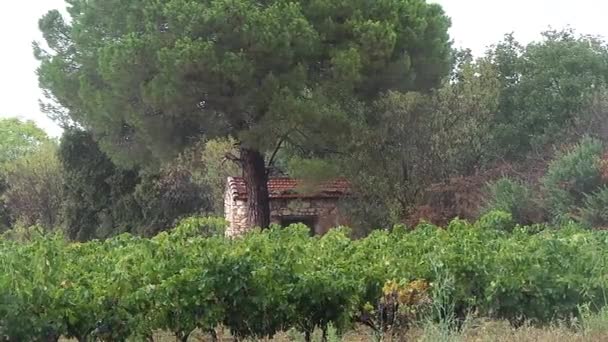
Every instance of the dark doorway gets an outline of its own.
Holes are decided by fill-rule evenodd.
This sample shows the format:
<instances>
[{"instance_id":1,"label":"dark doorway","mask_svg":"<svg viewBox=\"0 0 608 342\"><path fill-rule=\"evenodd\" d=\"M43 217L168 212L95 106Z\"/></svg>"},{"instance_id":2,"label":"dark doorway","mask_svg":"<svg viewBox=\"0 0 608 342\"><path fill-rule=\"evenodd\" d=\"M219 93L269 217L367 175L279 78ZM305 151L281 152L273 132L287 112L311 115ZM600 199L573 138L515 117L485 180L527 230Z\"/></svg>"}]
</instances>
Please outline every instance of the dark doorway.
<instances>
[{"instance_id":1,"label":"dark doorway","mask_svg":"<svg viewBox=\"0 0 608 342\"><path fill-rule=\"evenodd\" d=\"M281 226L283 227L287 227L293 224L302 224L306 225L309 229L310 231L310 235L313 236L315 235L315 231L316 217L314 216L303 216L301 217L285 217L281 218Z\"/></svg>"}]
</instances>

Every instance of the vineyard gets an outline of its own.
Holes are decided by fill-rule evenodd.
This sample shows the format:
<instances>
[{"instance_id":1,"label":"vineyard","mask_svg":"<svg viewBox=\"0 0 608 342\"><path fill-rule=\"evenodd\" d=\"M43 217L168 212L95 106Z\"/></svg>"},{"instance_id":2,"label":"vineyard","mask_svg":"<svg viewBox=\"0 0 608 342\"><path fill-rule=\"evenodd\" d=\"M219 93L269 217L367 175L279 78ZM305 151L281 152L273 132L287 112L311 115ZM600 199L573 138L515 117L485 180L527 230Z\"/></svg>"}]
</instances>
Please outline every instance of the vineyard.
<instances>
[{"instance_id":1,"label":"vineyard","mask_svg":"<svg viewBox=\"0 0 608 342\"><path fill-rule=\"evenodd\" d=\"M398 226L389 231L378 231L363 239L350 240L347 229L336 229L322 237L310 238L306 227L274 228L233 240L222 237L224 222L218 219L193 218L182 221L175 229L150 239L124 235L103 241L71 243L61 236L37 236L25 242L7 238L0 241L0 341L56 341L62 336L84 341L153 340L153 331L167 331L183 342L196 329L214 337L216 328L222 326L238 339L270 337L281 331L296 330L308 339L315 328L324 331L331 325L341 333L357 325L367 325L380 337L407 328L423 315L437 320L449 316L457 319L471 313L485 317L506 319L517 325L524 321L540 324L576 316L582 304L598 310L606 303L605 293L608 288L608 234L571 225L555 229L543 226L521 227L512 225L509 215L494 211L473 224L457 220L443 228L423 224L413 231Z\"/></svg>"}]
</instances>

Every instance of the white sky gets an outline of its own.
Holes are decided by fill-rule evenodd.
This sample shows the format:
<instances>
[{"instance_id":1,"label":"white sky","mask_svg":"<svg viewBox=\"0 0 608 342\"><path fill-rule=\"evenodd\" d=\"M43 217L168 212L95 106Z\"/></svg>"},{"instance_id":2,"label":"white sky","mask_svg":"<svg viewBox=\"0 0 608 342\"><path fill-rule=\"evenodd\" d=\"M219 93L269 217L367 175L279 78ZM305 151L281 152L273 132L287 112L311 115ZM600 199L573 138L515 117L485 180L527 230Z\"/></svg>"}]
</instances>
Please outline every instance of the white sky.
<instances>
[{"instance_id":1,"label":"white sky","mask_svg":"<svg viewBox=\"0 0 608 342\"><path fill-rule=\"evenodd\" d=\"M608 36L608 28L605 17L608 10L608 3L604 0L451 0L430 0L441 4L452 19L451 35L457 46L469 47L477 54L482 53L487 45L497 42L506 32L515 32L517 39L522 42L528 42L538 38L540 32L550 27L561 28L569 26L581 33ZM39 109L38 100L42 98L35 73L37 63L32 54L31 41L41 40L37 24L38 19L51 8L65 8L63 0L20 0L14 1L0 0L0 43L2 47L0 54L0 117L18 117L34 120L52 135L59 135L60 131Z\"/></svg>"}]
</instances>

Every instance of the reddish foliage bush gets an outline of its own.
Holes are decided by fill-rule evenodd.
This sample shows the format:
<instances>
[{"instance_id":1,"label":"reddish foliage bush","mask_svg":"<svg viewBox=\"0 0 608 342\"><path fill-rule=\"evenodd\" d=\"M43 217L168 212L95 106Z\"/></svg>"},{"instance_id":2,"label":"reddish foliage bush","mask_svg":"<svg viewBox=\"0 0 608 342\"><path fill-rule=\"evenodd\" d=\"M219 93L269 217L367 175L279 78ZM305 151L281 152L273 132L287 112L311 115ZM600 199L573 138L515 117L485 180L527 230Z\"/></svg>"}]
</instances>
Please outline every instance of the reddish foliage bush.
<instances>
[{"instance_id":1,"label":"reddish foliage bush","mask_svg":"<svg viewBox=\"0 0 608 342\"><path fill-rule=\"evenodd\" d=\"M456 217L468 220L474 220L480 215L481 207L484 203L485 189L488 183L503 177L513 177L524 181L534 187L539 186L539 181L546 171L550 158L548 153L530 157L518 163L502 162L496 164L492 167L469 176L454 177L445 182L433 184L426 190L423 201L412 209L405 222L410 227L414 226L421 221L429 222L440 226L445 225ZM542 220L543 213L532 213L538 220ZM608 154L606 160L606 175L608 180Z\"/></svg>"}]
</instances>

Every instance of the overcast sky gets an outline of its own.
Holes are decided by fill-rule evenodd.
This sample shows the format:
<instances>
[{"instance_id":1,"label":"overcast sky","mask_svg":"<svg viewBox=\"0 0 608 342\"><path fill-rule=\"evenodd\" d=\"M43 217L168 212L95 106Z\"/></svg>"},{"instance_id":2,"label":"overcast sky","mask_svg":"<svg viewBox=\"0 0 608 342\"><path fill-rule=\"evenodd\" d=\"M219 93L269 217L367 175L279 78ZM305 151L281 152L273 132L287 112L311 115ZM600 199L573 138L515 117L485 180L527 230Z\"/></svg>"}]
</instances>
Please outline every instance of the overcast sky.
<instances>
[{"instance_id":1,"label":"overcast sky","mask_svg":"<svg viewBox=\"0 0 608 342\"><path fill-rule=\"evenodd\" d=\"M608 36L608 26L605 18L608 8L608 4L603 0L462 0L433 0L444 6L445 10L452 20L451 36L457 46L469 47L477 54L482 53L487 45L495 43L507 32L515 32L517 39L524 42L538 39L539 33L550 27L557 28L572 27L581 33ZM52 135L60 135L60 130L39 111L38 101L42 96L38 86L35 71L37 63L32 54L31 42L41 39L37 26L38 19L50 9L64 7L64 0L25 0L5 1L0 4L0 41L2 48L0 52L0 117L18 117L34 120Z\"/></svg>"}]
</instances>

